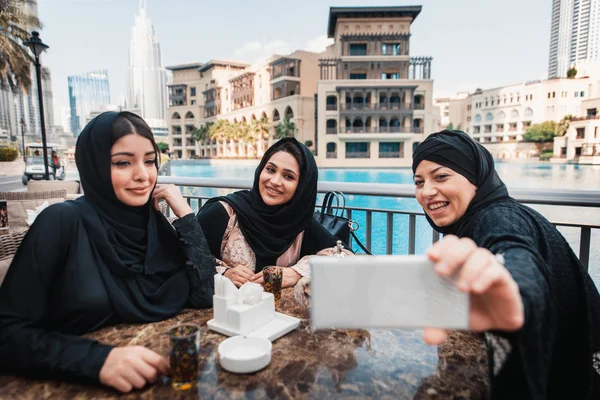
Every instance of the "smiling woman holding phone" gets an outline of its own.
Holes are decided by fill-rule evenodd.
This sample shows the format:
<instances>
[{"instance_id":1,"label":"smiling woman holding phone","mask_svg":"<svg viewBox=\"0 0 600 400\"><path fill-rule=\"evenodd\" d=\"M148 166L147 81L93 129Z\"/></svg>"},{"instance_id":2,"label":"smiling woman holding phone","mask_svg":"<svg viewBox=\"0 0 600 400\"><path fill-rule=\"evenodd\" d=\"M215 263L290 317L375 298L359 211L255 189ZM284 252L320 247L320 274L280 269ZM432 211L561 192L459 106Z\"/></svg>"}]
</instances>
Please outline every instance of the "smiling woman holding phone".
<instances>
[{"instance_id":1,"label":"smiling woman holding phone","mask_svg":"<svg viewBox=\"0 0 600 400\"><path fill-rule=\"evenodd\" d=\"M431 135L416 148L413 158L413 168L417 199L422 207L431 226L445 236L428 251L429 258L436 263L435 270L441 276L457 275L457 288L471 295L470 330L485 332L493 398L520 399L600 399L600 296L595 285L561 234L547 219L532 209L519 203L509 196L507 189L495 170L492 156L486 149L463 132L446 130ZM429 328L424 333L426 342L437 345L448 336L445 330Z\"/></svg>"}]
</instances>

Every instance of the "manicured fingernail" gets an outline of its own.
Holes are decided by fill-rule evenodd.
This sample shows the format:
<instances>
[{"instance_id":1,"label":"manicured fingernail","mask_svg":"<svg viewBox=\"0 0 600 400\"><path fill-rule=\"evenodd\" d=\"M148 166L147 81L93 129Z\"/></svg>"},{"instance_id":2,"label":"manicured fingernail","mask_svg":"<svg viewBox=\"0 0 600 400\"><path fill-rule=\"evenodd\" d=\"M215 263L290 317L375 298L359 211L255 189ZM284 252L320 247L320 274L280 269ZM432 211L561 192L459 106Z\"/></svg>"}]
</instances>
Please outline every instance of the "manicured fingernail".
<instances>
[{"instance_id":1,"label":"manicured fingernail","mask_svg":"<svg viewBox=\"0 0 600 400\"><path fill-rule=\"evenodd\" d=\"M427 251L427 255L431 257L439 257L439 251L437 249L433 248L429 248Z\"/></svg>"},{"instance_id":2,"label":"manicured fingernail","mask_svg":"<svg viewBox=\"0 0 600 400\"><path fill-rule=\"evenodd\" d=\"M468 284L464 281L459 281L457 285L458 289L463 292L469 291L468 290Z\"/></svg>"}]
</instances>

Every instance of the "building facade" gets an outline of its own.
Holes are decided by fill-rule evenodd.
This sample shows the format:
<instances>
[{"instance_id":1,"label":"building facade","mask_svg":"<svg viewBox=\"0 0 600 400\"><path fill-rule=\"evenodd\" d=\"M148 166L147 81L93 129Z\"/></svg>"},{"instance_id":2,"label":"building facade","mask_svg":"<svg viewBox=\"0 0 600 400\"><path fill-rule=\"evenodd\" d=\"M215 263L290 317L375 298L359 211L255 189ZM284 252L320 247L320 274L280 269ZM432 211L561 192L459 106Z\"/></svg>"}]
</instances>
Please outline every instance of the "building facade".
<instances>
[{"instance_id":1,"label":"building facade","mask_svg":"<svg viewBox=\"0 0 600 400\"><path fill-rule=\"evenodd\" d=\"M71 131L75 137L78 137L85 125L91 112L100 109L102 106L110 104L110 96L108 70L99 70L78 75L68 76L68 81L70 112L69 122Z\"/></svg>"},{"instance_id":2,"label":"building facade","mask_svg":"<svg viewBox=\"0 0 600 400\"><path fill-rule=\"evenodd\" d=\"M139 109L142 116L151 128L155 136L167 138L166 114L167 110L166 75L162 62L160 47L153 27L146 9L146 0L140 0L139 10L136 16L134 25L131 29L131 38L129 50L129 65L126 83L127 89L127 95L126 108Z\"/></svg>"},{"instance_id":3,"label":"building facade","mask_svg":"<svg viewBox=\"0 0 600 400\"><path fill-rule=\"evenodd\" d=\"M582 101L596 97L600 88L598 81L590 78L556 79L541 81L537 81L483 90L478 90L470 96L466 106L471 115L467 116L468 132L475 139L483 143L522 141L525 133L531 125L549 121L558 122L568 115L575 116L579 114Z\"/></svg>"},{"instance_id":4,"label":"building facade","mask_svg":"<svg viewBox=\"0 0 600 400\"><path fill-rule=\"evenodd\" d=\"M295 128L294 136L301 142L315 141L315 107L314 96L317 88L319 54L305 51L297 51L285 56L275 55L263 62L253 65L230 61L212 60L204 64L198 63L167 67L173 74L173 82L169 87L169 146L176 157L185 159L194 158L219 158L226 157L249 158L260 157L274 137L276 126L285 122L293 124ZM231 138L214 139L197 142L191 134L194 129L216 123L220 120L226 120L234 124L251 125L256 121L261 121L265 134L251 139L242 141Z\"/></svg>"},{"instance_id":5,"label":"building facade","mask_svg":"<svg viewBox=\"0 0 600 400\"><path fill-rule=\"evenodd\" d=\"M568 69L572 66L577 67L577 63L585 63L593 61L600 61L600 0L552 0L552 12L548 75L550 79L567 76Z\"/></svg>"},{"instance_id":6,"label":"building facade","mask_svg":"<svg viewBox=\"0 0 600 400\"><path fill-rule=\"evenodd\" d=\"M317 159L321 167L374 167L407 166L411 163L413 148L432 131L434 119L432 101L431 57L410 57L410 26L421 11L421 6L405 7L332 7L329 14L328 35L334 42L323 55L320 61L320 76L317 93Z\"/></svg>"},{"instance_id":7,"label":"building facade","mask_svg":"<svg viewBox=\"0 0 600 400\"><path fill-rule=\"evenodd\" d=\"M600 165L600 97L582 102L580 111L577 117L571 119L567 132L564 136L554 138L553 158L550 160L557 163L566 162L574 162L582 164L591 164Z\"/></svg>"}]
</instances>

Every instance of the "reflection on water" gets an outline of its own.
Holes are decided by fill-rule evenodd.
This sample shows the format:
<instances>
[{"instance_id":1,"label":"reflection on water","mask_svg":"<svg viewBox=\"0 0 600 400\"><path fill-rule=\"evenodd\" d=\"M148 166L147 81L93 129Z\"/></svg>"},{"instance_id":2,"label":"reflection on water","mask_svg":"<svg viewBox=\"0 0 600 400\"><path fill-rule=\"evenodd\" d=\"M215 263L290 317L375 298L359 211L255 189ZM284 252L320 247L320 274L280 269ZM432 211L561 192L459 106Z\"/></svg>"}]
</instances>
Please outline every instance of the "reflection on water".
<instances>
[{"instance_id":1,"label":"reflection on water","mask_svg":"<svg viewBox=\"0 0 600 400\"><path fill-rule=\"evenodd\" d=\"M496 167L501 177L509 187L596 190L600 189L600 166L556 165L550 164L497 163ZM413 182L411 168L396 168L394 169L320 169L318 178L323 181L408 184ZM234 163L211 165L188 162L182 162L171 165L171 176L180 176L253 179L255 165ZM541 206L532 206L553 222L561 222L565 221L600 225L600 208ZM381 198L366 196L347 196L348 206L410 211L422 211L415 199ZM408 251L408 217L397 214L394 218L393 231L393 253L405 255ZM387 225L386 215L382 213L374 213L372 223L372 250L374 254L385 254ZM590 262L590 272L596 283L600 286L600 230L592 230L592 236ZM431 242L432 231L424 217L417 219L416 252L424 252ZM559 228L577 254L579 250L579 230L575 228L565 228ZM194 189L188 188L186 193L210 197L227 194L232 191L225 189ZM360 239L365 241L365 215L361 213L354 213L352 218L357 220L362 227L357 233Z\"/></svg>"}]
</instances>

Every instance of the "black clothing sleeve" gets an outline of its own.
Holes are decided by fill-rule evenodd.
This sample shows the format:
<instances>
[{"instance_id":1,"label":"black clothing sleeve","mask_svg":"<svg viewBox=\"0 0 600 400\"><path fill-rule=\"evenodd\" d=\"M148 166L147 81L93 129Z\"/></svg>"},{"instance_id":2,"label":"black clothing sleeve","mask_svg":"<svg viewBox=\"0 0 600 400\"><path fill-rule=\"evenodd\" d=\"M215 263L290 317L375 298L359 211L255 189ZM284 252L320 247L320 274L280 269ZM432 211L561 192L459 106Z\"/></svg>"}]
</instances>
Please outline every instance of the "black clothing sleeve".
<instances>
[{"instance_id":1,"label":"black clothing sleeve","mask_svg":"<svg viewBox=\"0 0 600 400\"><path fill-rule=\"evenodd\" d=\"M193 213L187 215L174 221L173 224L178 234L180 242L186 258L186 272L190 285L188 304L193 308L212 308L212 298L214 294L214 276L217 272L215 266L215 258L210 251L202 228Z\"/></svg>"},{"instance_id":2,"label":"black clothing sleeve","mask_svg":"<svg viewBox=\"0 0 600 400\"><path fill-rule=\"evenodd\" d=\"M307 230L306 228L303 238L300 253L300 258L309 255L313 255L326 248L330 248L335 246L337 241L326 229L313 218L311 220L311 224Z\"/></svg>"},{"instance_id":3,"label":"black clothing sleeve","mask_svg":"<svg viewBox=\"0 0 600 400\"><path fill-rule=\"evenodd\" d=\"M539 229L531 219L521 213L508 209L498 208L483 213L473 227L473 234L469 235L478 245L504 257L504 265L518 285L524 308L524 326L517 332L491 331L492 335L507 340L510 346L508 350L490 344L495 341L488 336L488 352L490 356L490 377L494 391L491 398L520 398L545 399L553 356L553 351L556 347L559 308L555 302L549 267L542 257L537 234Z\"/></svg>"},{"instance_id":4,"label":"black clothing sleeve","mask_svg":"<svg viewBox=\"0 0 600 400\"><path fill-rule=\"evenodd\" d=\"M211 253L216 259L221 259L221 243L230 218L226 210L218 201L208 203L200 209L197 215L197 219L203 231Z\"/></svg>"},{"instance_id":5,"label":"black clothing sleeve","mask_svg":"<svg viewBox=\"0 0 600 400\"><path fill-rule=\"evenodd\" d=\"M99 373L107 357L113 346L105 345L93 340L44 328L44 321L48 311L47 306L48 300L53 294L53 282L64 267L71 243L74 239L74 229L77 225L77 216L75 211L63 204L57 204L49 207L40 214L24 239L9 269L0 289L0 361L0 372L63 379L80 379L95 382L99 382Z\"/></svg>"}]
</instances>

